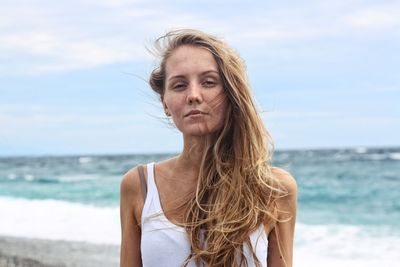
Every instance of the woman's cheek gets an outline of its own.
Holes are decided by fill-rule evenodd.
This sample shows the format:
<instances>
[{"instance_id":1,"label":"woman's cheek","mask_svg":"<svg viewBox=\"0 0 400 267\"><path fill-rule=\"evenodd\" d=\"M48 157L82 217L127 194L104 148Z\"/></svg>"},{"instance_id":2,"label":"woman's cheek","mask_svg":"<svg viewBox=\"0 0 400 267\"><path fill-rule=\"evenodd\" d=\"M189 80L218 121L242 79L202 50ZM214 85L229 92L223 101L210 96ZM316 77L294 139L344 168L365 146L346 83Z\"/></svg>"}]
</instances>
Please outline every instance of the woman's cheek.
<instances>
[{"instance_id":1,"label":"woman's cheek","mask_svg":"<svg viewBox=\"0 0 400 267\"><path fill-rule=\"evenodd\" d=\"M182 122L182 118L183 116L181 111L174 110L170 112L172 113L171 114L172 120L177 128L180 129L181 129Z\"/></svg>"}]
</instances>

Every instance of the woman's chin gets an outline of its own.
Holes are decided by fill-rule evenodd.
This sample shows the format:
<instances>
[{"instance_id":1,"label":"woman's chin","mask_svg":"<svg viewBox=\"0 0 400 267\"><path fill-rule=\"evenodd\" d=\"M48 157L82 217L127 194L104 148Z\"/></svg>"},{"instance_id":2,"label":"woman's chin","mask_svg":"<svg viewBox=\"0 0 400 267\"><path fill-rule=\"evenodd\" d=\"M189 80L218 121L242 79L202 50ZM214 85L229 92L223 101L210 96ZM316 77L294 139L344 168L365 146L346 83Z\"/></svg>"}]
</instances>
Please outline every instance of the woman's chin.
<instances>
[{"instance_id":1,"label":"woman's chin","mask_svg":"<svg viewBox=\"0 0 400 267\"><path fill-rule=\"evenodd\" d=\"M214 130L210 130L210 129L203 127L205 128L197 127L199 128L184 129L186 130L182 131L183 135L187 137L191 136L196 137L207 136L215 132Z\"/></svg>"}]
</instances>

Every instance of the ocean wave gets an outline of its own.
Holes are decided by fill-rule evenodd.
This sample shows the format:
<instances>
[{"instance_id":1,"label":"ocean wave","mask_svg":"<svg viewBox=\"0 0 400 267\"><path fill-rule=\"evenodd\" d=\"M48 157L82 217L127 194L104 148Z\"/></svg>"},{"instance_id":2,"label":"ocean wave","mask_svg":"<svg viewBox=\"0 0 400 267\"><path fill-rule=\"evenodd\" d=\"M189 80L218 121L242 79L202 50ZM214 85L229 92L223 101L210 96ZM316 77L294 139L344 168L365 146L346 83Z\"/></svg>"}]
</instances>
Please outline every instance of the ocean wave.
<instances>
[{"instance_id":1,"label":"ocean wave","mask_svg":"<svg viewBox=\"0 0 400 267\"><path fill-rule=\"evenodd\" d=\"M25 174L24 177L25 180L28 181L33 181L35 177L34 175L30 174Z\"/></svg>"},{"instance_id":2,"label":"ocean wave","mask_svg":"<svg viewBox=\"0 0 400 267\"><path fill-rule=\"evenodd\" d=\"M120 244L119 208L115 207L97 207L64 201L54 200L31 200L25 199L0 197L0 209L2 218L0 221L0 235L33 238L40 238L54 240L79 241L102 244Z\"/></svg>"},{"instance_id":3,"label":"ocean wave","mask_svg":"<svg viewBox=\"0 0 400 267\"><path fill-rule=\"evenodd\" d=\"M368 152L368 148L364 147L358 147L354 149L355 152L361 154L367 153Z\"/></svg>"},{"instance_id":4,"label":"ocean wave","mask_svg":"<svg viewBox=\"0 0 400 267\"><path fill-rule=\"evenodd\" d=\"M394 263L400 261L400 234L396 233L390 228L371 226L349 225L331 224L333 225L311 225L298 223L296 226L296 244L294 258L294 266L299 266L318 267L322 266L327 267L339 266L343 267L350 266L361 266L365 267L380 266L394 266Z\"/></svg>"},{"instance_id":5,"label":"ocean wave","mask_svg":"<svg viewBox=\"0 0 400 267\"><path fill-rule=\"evenodd\" d=\"M400 153L398 152L393 152L391 153L378 153L364 154L364 158L365 157L370 160L378 161L387 160L400 160Z\"/></svg>"},{"instance_id":6,"label":"ocean wave","mask_svg":"<svg viewBox=\"0 0 400 267\"><path fill-rule=\"evenodd\" d=\"M9 180L13 180L17 179L18 176L14 173L11 173L7 175L7 179Z\"/></svg>"},{"instance_id":7,"label":"ocean wave","mask_svg":"<svg viewBox=\"0 0 400 267\"><path fill-rule=\"evenodd\" d=\"M56 178L60 182L77 182L94 180L99 179L101 176L98 174L77 174L75 175L62 175Z\"/></svg>"},{"instance_id":8,"label":"ocean wave","mask_svg":"<svg viewBox=\"0 0 400 267\"><path fill-rule=\"evenodd\" d=\"M371 153L373 154L369 154L365 155L366 158L370 160L378 161L385 160L389 157L388 156L387 154Z\"/></svg>"},{"instance_id":9,"label":"ocean wave","mask_svg":"<svg viewBox=\"0 0 400 267\"><path fill-rule=\"evenodd\" d=\"M389 154L389 158L393 160L400 160L400 152L395 152L397 153L391 153Z\"/></svg>"},{"instance_id":10,"label":"ocean wave","mask_svg":"<svg viewBox=\"0 0 400 267\"><path fill-rule=\"evenodd\" d=\"M55 200L32 200L0 197L0 209L2 213L2 220L0 220L0 235L35 238L41 238L53 240L79 241L103 244L120 244L120 230L119 207L99 207ZM314 225L297 222L295 236L294 259L294 266L304 267L359 266L367 267L374 266L394 266L392 263L400 261L400 234L392 229L379 226L346 225L340 224L322 224Z\"/></svg>"},{"instance_id":11,"label":"ocean wave","mask_svg":"<svg viewBox=\"0 0 400 267\"><path fill-rule=\"evenodd\" d=\"M14 173L10 173L8 174L7 174L5 180L3 177L3 181L13 182L17 182L22 181L30 183L70 183L88 181L92 180L96 180L102 177L101 175L97 174L79 174L65 175L61 175L57 176L57 175L45 177L45 176L30 174L31 173L20 174L18 175Z\"/></svg>"},{"instance_id":12,"label":"ocean wave","mask_svg":"<svg viewBox=\"0 0 400 267\"><path fill-rule=\"evenodd\" d=\"M80 164L84 164L89 163L93 160L92 159L91 157L79 157L78 161L79 161Z\"/></svg>"}]
</instances>

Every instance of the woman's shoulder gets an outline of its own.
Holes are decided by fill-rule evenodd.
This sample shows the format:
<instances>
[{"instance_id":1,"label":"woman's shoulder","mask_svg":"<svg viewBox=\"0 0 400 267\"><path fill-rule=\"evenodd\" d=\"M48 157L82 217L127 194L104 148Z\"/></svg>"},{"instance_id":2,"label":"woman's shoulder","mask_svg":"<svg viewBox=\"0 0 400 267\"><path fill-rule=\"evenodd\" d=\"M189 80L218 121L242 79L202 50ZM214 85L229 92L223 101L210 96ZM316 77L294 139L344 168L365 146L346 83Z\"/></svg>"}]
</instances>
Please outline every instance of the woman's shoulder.
<instances>
[{"instance_id":1,"label":"woman's shoulder","mask_svg":"<svg viewBox=\"0 0 400 267\"><path fill-rule=\"evenodd\" d=\"M140 189L139 172L138 170L139 166L134 166L136 167L133 167L125 173L122 177L122 179L120 184L121 190L121 194L126 193L130 195L136 195Z\"/></svg>"},{"instance_id":2,"label":"woman's shoulder","mask_svg":"<svg viewBox=\"0 0 400 267\"><path fill-rule=\"evenodd\" d=\"M136 209L138 207L143 206L144 198L144 192L142 192L142 187L140 175L139 170L140 165L137 165L128 170L122 177L120 184L120 192L121 202L128 202L129 204L128 206L134 205ZM143 164L143 173L145 181L145 186L147 183L147 166Z\"/></svg>"},{"instance_id":3,"label":"woman's shoulder","mask_svg":"<svg viewBox=\"0 0 400 267\"><path fill-rule=\"evenodd\" d=\"M282 197L277 200L277 204L281 210L288 211L290 215L295 215L297 208L297 192L298 188L297 183L294 177L287 171L281 168L273 167L272 172L273 176L278 180L285 191L285 193ZM287 216L287 212L283 212L280 216L286 218Z\"/></svg>"},{"instance_id":4,"label":"woman's shoulder","mask_svg":"<svg viewBox=\"0 0 400 267\"><path fill-rule=\"evenodd\" d=\"M132 211L137 222L140 222L141 215L141 211L143 207L144 203L144 192L142 192L142 187L140 179L139 170L139 165L134 167L133 167L125 173L122 177L120 184L120 200L121 210L127 210L130 214ZM145 177L145 181L147 184L146 170L146 166L143 166L143 172Z\"/></svg>"},{"instance_id":5,"label":"woman's shoulder","mask_svg":"<svg viewBox=\"0 0 400 267\"><path fill-rule=\"evenodd\" d=\"M285 170L281 168L277 167L272 167L271 170L272 170L272 174L283 186L288 192L289 194L293 194L297 192L297 183L295 179L292 174Z\"/></svg>"},{"instance_id":6,"label":"woman's shoulder","mask_svg":"<svg viewBox=\"0 0 400 267\"><path fill-rule=\"evenodd\" d=\"M133 167L129 170L122 176L121 185L121 193L126 192L130 194L131 195L137 195L142 193L141 190L141 185L142 187L140 180L139 168L142 167L144 179L144 180L147 185L147 169L149 165L149 164L153 163L154 165L153 166L157 165L157 169L164 168L165 166L169 166L169 162L171 159L161 161L157 162L153 162L146 164L141 164Z\"/></svg>"}]
</instances>

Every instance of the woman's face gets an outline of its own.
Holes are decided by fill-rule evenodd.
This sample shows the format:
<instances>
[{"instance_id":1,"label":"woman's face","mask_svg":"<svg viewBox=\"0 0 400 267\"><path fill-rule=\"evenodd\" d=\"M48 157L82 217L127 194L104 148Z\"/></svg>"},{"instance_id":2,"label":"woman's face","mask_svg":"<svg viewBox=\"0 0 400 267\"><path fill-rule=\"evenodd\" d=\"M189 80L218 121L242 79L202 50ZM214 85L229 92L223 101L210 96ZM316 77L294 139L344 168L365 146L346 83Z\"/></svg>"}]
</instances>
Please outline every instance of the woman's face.
<instances>
[{"instance_id":1,"label":"woman's face","mask_svg":"<svg viewBox=\"0 0 400 267\"><path fill-rule=\"evenodd\" d=\"M175 49L167 60L165 68L166 72L164 96L162 98L163 105L166 113L170 115L176 126L184 135L201 136L211 134L222 127L227 107L225 94L222 81L218 71L218 66L212 54L206 49L194 46L184 45Z\"/></svg>"}]
</instances>

